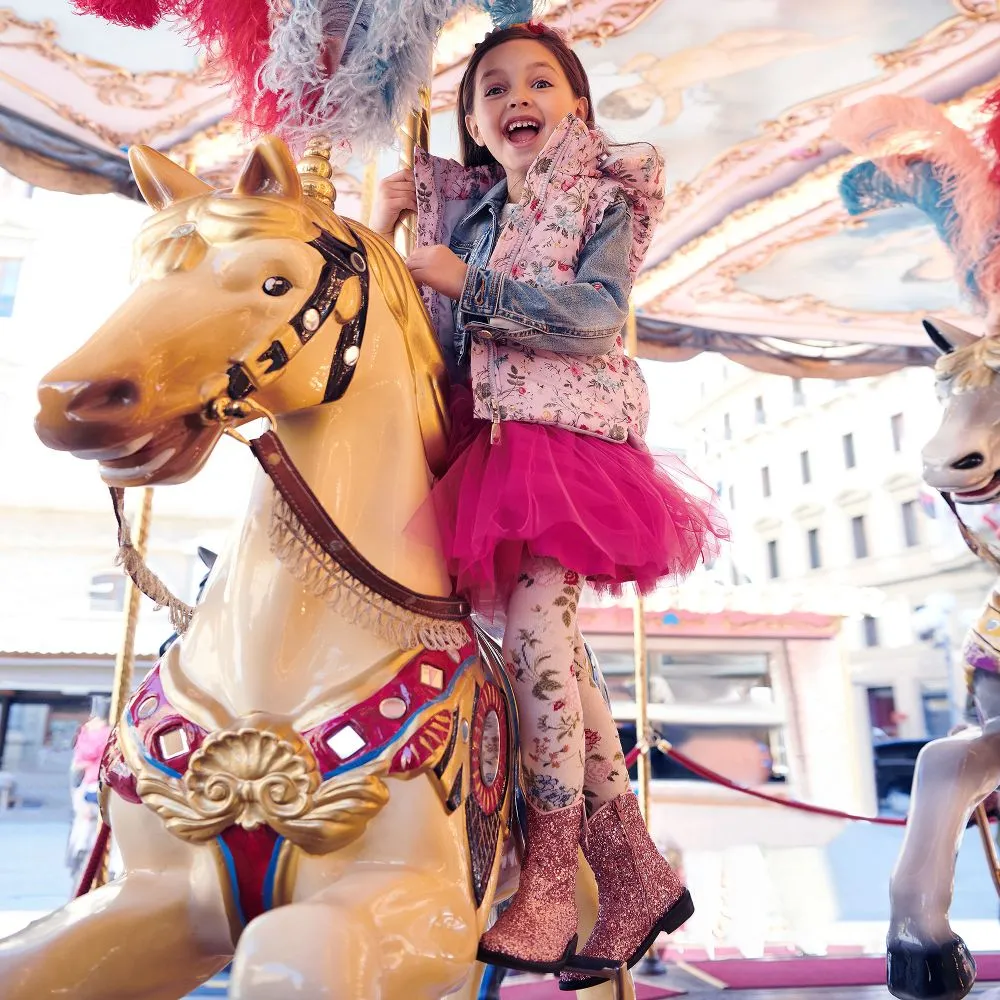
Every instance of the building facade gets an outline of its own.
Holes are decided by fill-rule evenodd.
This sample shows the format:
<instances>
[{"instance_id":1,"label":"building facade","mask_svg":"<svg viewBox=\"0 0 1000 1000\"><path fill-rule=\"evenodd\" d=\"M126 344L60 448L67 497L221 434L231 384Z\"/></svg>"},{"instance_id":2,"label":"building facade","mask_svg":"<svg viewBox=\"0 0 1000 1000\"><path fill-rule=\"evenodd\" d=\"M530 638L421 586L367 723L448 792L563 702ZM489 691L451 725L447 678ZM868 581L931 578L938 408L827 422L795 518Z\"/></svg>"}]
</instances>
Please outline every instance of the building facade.
<instances>
[{"instance_id":1,"label":"building facade","mask_svg":"<svg viewBox=\"0 0 1000 1000\"><path fill-rule=\"evenodd\" d=\"M881 597L868 611L845 622L844 635L857 702L875 740L885 737L916 738L944 734L963 705L965 688L956 653L965 629L979 611L995 576L968 551L946 506L922 484L920 450L937 428L940 413L929 369L907 369L881 377L843 382L792 379L757 373L718 357L702 357L687 364L687 378L677 379L681 420L696 468L719 492L733 528L733 545L712 571L727 582L759 586L849 586L877 589ZM991 532L989 513L976 509L962 514L977 527Z\"/></svg>"}]
</instances>

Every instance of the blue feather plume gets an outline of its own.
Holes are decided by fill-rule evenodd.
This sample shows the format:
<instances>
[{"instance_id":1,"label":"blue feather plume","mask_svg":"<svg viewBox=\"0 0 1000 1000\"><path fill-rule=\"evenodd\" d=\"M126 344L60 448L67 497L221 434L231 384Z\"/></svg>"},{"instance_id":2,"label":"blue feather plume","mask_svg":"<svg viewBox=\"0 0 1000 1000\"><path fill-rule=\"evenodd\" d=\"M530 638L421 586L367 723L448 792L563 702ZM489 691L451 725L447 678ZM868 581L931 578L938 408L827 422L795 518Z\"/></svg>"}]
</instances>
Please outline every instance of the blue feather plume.
<instances>
[{"instance_id":1,"label":"blue feather plume","mask_svg":"<svg viewBox=\"0 0 1000 1000\"><path fill-rule=\"evenodd\" d=\"M944 185L932 162L925 160L914 160L908 164L908 185L904 187L896 183L872 161L865 161L848 170L841 178L839 191L842 202L850 215L855 216L876 210L905 205L912 205L922 212L934 226L939 236L953 253L957 245L960 223L953 199L944 193ZM967 290L977 301L982 299L974 269L968 269L964 277Z\"/></svg>"},{"instance_id":2,"label":"blue feather plume","mask_svg":"<svg viewBox=\"0 0 1000 1000\"><path fill-rule=\"evenodd\" d=\"M479 5L483 11L489 15L495 28L506 28L529 21L534 13L534 6L532 0L479 0Z\"/></svg>"}]
</instances>

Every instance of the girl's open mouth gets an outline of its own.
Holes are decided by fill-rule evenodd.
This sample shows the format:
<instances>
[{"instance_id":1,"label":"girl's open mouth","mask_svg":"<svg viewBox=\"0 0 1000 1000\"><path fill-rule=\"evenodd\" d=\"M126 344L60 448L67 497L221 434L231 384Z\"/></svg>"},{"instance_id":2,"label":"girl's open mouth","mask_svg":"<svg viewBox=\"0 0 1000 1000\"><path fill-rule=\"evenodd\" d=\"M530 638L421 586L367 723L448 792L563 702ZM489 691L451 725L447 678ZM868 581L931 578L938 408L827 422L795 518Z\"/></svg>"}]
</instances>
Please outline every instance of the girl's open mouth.
<instances>
[{"instance_id":1,"label":"girl's open mouth","mask_svg":"<svg viewBox=\"0 0 1000 1000\"><path fill-rule=\"evenodd\" d=\"M518 116L505 124L503 131L505 137L513 146L528 146L537 138L541 130L541 123L532 117L528 116Z\"/></svg>"}]
</instances>

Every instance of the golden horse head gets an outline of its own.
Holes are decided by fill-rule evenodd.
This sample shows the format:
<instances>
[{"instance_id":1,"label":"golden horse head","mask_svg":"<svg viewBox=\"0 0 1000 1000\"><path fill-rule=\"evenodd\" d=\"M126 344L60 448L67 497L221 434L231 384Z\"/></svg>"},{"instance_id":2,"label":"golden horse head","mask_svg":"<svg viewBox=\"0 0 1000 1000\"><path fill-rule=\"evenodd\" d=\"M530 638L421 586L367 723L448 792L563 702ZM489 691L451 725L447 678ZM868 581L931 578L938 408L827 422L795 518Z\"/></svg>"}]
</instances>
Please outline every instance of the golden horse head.
<instances>
[{"instance_id":1,"label":"golden horse head","mask_svg":"<svg viewBox=\"0 0 1000 1000\"><path fill-rule=\"evenodd\" d=\"M323 200L307 195L285 144L267 136L256 144L232 190L216 190L148 146L132 147L130 160L140 191L154 212L135 241L134 292L82 348L47 374L40 386L36 431L45 445L98 461L105 481L114 487L183 482L198 472L228 423L237 424L265 411L280 416L340 399L348 391L359 393L376 378L377 340L395 326L404 338L428 466L437 471L445 458L445 368L417 288L393 250L366 227L343 221Z\"/></svg>"}]
</instances>

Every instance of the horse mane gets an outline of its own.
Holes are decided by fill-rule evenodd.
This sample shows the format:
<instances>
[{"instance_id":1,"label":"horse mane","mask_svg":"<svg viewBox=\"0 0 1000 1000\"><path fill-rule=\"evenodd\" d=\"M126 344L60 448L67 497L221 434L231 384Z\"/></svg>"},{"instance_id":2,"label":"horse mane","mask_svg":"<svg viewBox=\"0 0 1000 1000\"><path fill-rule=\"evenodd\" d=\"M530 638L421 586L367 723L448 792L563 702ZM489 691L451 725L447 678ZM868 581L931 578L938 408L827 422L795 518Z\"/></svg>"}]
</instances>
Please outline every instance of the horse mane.
<instances>
[{"instance_id":1,"label":"horse mane","mask_svg":"<svg viewBox=\"0 0 1000 1000\"><path fill-rule=\"evenodd\" d=\"M435 475L441 474L446 466L449 419L447 406L448 376L442 353L425 306L414 281L400 258L387 241L364 225L350 220L346 226L365 249L372 274L384 296L391 314L402 330L413 379L419 420L428 466Z\"/></svg>"},{"instance_id":2,"label":"horse mane","mask_svg":"<svg viewBox=\"0 0 1000 1000\"><path fill-rule=\"evenodd\" d=\"M953 382L956 390L972 390L986 388L992 385L995 378L1000 371L1000 339L993 337L981 337L975 342L940 357L935 366L935 376L940 381Z\"/></svg>"}]
</instances>

